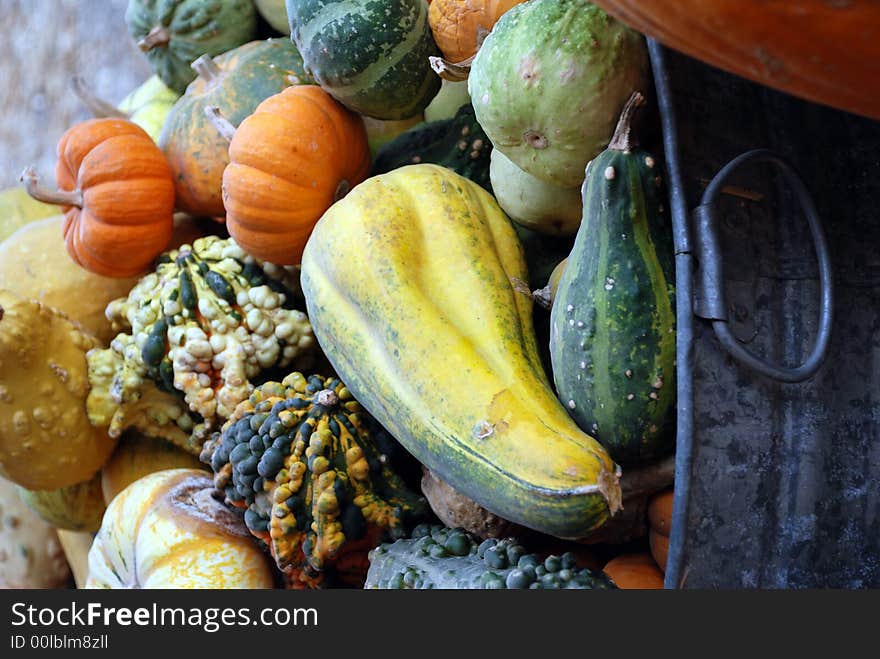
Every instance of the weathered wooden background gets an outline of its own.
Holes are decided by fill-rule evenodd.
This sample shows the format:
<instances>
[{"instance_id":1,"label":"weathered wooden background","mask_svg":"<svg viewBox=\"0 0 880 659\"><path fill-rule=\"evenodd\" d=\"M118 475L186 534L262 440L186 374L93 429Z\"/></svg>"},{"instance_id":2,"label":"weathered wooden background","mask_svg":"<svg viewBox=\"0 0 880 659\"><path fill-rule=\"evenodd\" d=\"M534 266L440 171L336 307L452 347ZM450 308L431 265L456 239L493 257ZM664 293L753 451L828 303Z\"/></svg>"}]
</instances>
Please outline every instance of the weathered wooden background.
<instances>
[{"instance_id":1,"label":"weathered wooden background","mask_svg":"<svg viewBox=\"0 0 880 659\"><path fill-rule=\"evenodd\" d=\"M116 104L130 91L152 74L146 59L135 46L126 28L124 17L127 0L0 0L0 19L4 32L4 52L0 63L0 189L17 185L21 169L32 163L47 182L53 179L56 143L65 130L74 123L90 116L70 90L70 77L76 74L82 75L98 95Z\"/></svg>"}]
</instances>

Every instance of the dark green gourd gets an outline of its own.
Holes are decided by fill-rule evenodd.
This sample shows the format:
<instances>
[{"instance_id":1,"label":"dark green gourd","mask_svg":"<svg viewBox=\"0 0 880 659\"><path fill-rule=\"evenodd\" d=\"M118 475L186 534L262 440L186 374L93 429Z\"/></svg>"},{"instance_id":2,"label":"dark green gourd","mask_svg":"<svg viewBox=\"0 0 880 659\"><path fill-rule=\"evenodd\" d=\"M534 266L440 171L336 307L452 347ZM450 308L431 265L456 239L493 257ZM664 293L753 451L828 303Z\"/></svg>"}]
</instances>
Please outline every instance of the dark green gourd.
<instances>
[{"instance_id":1,"label":"dark green gourd","mask_svg":"<svg viewBox=\"0 0 880 659\"><path fill-rule=\"evenodd\" d=\"M663 207L662 184L657 161L649 154L634 147L631 132L632 116L645 99L638 92L627 102L610 145L589 164L583 189L583 219L561 280L552 309L550 346L554 379L559 398L582 429L597 438L619 464L645 463L670 452L674 445L675 381L675 331L672 227Z\"/></svg>"},{"instance_id":2,"label":"dark green gourd","mask_svg":"<svg viewBox=\"0 0 880 659\"><path fill-rule=\"evenodd\" d=\"M428 23L428 4L422 0L287 0L286 7L291 30L291 38L301 52L307 68L324 90L354 111L380 120L398 120L416 116L424 110L440 89L440 79L430 67L429 56L440 55Z\"/></svg>"},{"instance_id":3,"label":"dark green gourd","mask_svg":"<svg viewBox=\"0 0 880 659\"><path fill-rule=\"evenodd\" d=\"M437 525L421 524L414 529L411 537L380 545L370 552L370 564L365 585L366 589L615 589L614 584L603 574L578 567L575 556L569 553L544 557L529 552L514 538L480 540L461 529L451 529Z\"/></svg>"},{"instance_id":4,"label":"dark green gourd","mask_svg":"<svg viewBox=\"0 0 880 659\"><path fill-rule=\"evenodd\" d=\"M381 174L403 166L421 163L431 163L444 166L469 179L491 192L490 176L489 172L492 148L492 144L476 120L473 107L469 103L462 106L453 118L421 124L403 133L381 148L376 155L371 171L371 176Z\"/></svg>"}]
</instances>

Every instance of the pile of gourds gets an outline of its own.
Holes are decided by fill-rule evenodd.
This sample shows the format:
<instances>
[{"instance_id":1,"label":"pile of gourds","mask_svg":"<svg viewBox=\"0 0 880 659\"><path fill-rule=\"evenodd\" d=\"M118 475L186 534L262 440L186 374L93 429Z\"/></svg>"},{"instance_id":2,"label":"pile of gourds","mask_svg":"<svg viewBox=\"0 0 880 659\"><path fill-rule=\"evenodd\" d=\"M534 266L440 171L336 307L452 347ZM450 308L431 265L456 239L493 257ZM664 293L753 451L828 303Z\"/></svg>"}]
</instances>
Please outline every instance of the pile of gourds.
<instances>
[{"instance_id":1,"label":"pile of gourds","mask_svg":"<svg viewBox=\"0 0 880 659\"><path fill-rule=\"evenodd\" d=\"M382 587L588 588L661 586L671 511L660 512L654 495L672 484L675 400L675 330L671 227L665 208L661 161L639 146L641 107L650 106L651 86L645 39L585 0L257 0L130 0L126 16L129 31L156 74L115 109L77 80L75 88L97 117L72 126L59 141L54 187L28 167L22 183L45 217L4 235L0 248L0 475L13 482L29 507L56 529L86 533L87 565L69 553L80 586L102 588L163 587L297 588ZM643 579L617 566L640 551Z\"/></svg>"}]
</instances>

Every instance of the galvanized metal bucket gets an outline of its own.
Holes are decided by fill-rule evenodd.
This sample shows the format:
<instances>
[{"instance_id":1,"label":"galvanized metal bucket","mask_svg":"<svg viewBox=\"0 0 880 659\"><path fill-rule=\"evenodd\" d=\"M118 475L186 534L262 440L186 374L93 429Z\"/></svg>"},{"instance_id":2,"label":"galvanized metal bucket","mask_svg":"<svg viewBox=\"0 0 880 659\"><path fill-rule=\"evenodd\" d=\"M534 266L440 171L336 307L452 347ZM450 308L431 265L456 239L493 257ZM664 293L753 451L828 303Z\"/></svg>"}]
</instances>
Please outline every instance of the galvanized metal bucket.
<instances>
[{"instance_id":1,"label":"galvanized metal bucket","mask_svg":"<svg viewBox=\"0 0 880 659\"><path fill-rule=\"evenodd\" d=\"M880 586L880 202L880 123L806 102L720 71L650 42L676 245L678 417L674 511L665 584L667 588L872 588Z\"/></svg>"}]
</instances>

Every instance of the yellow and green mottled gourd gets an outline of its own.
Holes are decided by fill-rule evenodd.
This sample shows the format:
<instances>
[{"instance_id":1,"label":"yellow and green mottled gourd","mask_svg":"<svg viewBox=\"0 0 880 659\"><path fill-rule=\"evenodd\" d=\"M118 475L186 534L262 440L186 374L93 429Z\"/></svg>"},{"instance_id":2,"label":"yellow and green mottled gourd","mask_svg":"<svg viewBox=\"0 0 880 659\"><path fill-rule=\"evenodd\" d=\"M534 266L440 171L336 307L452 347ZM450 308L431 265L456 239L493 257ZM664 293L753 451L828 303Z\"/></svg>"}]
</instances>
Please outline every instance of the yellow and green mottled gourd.
<instances>
[{"instance_id":1,"label":"yellow and green mottled gourd","mask_svg":"<svg viewBox=\"0 0 880 659\"><path fill-rule=\"evenodd\" d=\"M96 473L110 455L116 442L106 431L92 426L86 413L86 400L89 390L86 351L98 345L96 339L61 313L36 301L23 299L8 291L0 290L0 475L26 488L50 490L86 481Z\"/></svg>"},{"instance_id":2,"label":"yellow and green mottled gourd","mask_svg":"<svg viewBox=\"0 0 880 659\"><path fill-rule=\"evenodd\" d=\"M651 155L634 147L629 133L632 114L643 99L636 93L625 108L610 146L589 165L583 191L584 218L558 285L552 309L550 343L553 373L559 396L581 428L593 434L621 464L645 463L672 451L674 444L675 390L675 332L672 225L664 212L659 166Z\"/></svg>"},{"instance_id":3,"label":"yellow and green mottled gourd","mask_svg":"<svg viewBox=\"0 0 880 659\"><path fill-rule=\"evenodd\" d=\"M151 474L135 481L113 499L105 512L101 528L94 540L88 555L89 574L85 584L86 589L125 589L148 588L175 589L266 589L274 587L274 576L268 559L251 537L238 515L214 498L211 476L202 470L170 469Z\"/></svg>"},{"instance_id":4,"label":"yellow and green mottled gourd","mask_svg":"<svg viewBox=\"0 0 880 659\"><path fill-rule=\"evenodd\" d=\"M471 181L441 166L421 164L404 167L366 180L326 212L309 238L302 264L302 284L315 334L331 363L357 400L414 456L449 485L504 519L559 537L581 537L605 523L620 506L619 470L603 447L577 427L556 398L540 362L532 321L532 296L518 292L512 282L528 280L522 247L512 226L491 195Z\"/></svg>"}]
</instances>

